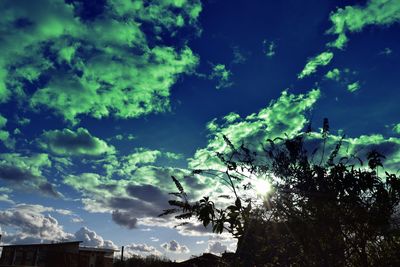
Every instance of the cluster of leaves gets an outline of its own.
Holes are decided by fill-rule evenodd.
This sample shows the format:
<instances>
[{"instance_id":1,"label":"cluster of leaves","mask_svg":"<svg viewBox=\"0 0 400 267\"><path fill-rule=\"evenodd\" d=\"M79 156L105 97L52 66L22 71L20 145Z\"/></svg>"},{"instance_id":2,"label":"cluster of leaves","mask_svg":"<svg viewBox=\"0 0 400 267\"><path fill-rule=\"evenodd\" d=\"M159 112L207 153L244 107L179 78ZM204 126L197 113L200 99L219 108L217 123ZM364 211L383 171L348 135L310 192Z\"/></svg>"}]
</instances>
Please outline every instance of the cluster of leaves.
<instances>
[{"instance_id":1,"label":"cluster of leaves","mask_svg":"<svg viewBox=\"0 0 400 267\"><path fill-rule=\"evenodd\" d=\"M396 254L400 246L400 226L397 216L400 199L400 180L396 175L386 172L384 177L378 176L378 168L383 168L382 160L384 156L373 150L367 154L368 167L362 166L363 162L359 159L354 164L347 156L336 160L340 147L340 141L323 164L315 164L310 160L307 152L304 148L304 137L300 136L290 140L286 140L279 145L272 144L267 153L270 160L269 171L280 180L274 183L274 193L270 195L262 212L268 215L268 219L255 220L258 226L250 225L248 231L251 238L244 236L238 248L246 254L251 244L256 245L261 259L270 259L272 266L398 266L400 259ZM259 243L255 242L258 236L264 237Z\"/></svg>"},{"instance_id":2,"label":"cluster of leaves","mask_svg":"<svg viewBox=\"0 0 400 267\"><path fill-rule=\"evenodd\" d=\"M251 215L252 205L253 199L241 196L238 192L237 184L244 180L243 172L250 173L259 172L265 166L255 166L253 157L257 155L242 145L238 150L234 148L233 144L224 135L224 139L232 150L228 157L218 152L216 155L226 167L226 171L208 170L193 170L193 175L210 175L220 178L222 183L225 183L232 191L232 195L220 195L219 198L228 199L235 198L234 203L225 207L217 207L214 201L211 200L209 196L205 196L198 201L192 203L188 201L188 197L183 187L176 177L172 176L172 179L176 186L179 192L170 192L178 199L169 200L169 204L175 208L166 209L158 216L163 216L176 213L181 213L175 216L176 219L182 220L194 217L200 221L205 227L212 225L212 231L216 233L221 233L226 230L238 239L244 234L245 226ZM176 226L181 226L189 223L186 221ZM251 185L244 185L244 189L248 189Z\"/></svg>"},{"instance_id":3,"label":"cluster of leaves","mask_svg":"<svg viewBox=\"0 0 400 267\"><path fill-rule=\"evenodd\" d=\"M164 214L179 212L178 219L186 219L194 216L206 226L211 224L214 232L219 233L226 230L239 238L237 253L246 267L261 264L268 266L400 266L400 258L398 254L400 247L400 226L399 215L400 193L400 179L396 175L384 171L382 162L385 157L376 151L372 151L367 154L368 166L364 166L363 161L355 157L340 157L341 140L324 161L325 148L329 127L326 120L323 130L322 154L318 164L314 162L314 152L309 154L305 148L307 134L288 139L267 140L267 144L263 148L263 154L253 152L243 145L237 148L224 136L226 142L230 148L230 153L217 155L226 168L222 178L231 189L235 202L227 207L218 207L208 196L197 202L190 203L184 190L177 179L173 178L179 190L175 195L182 200L171 200L170 204L177 209L166 210ZM256 206L253 199L245 198L237 185L242 181L243 173L273 177L272 183L273 191L264 197L263 204ZM204 174L206 170L195 170L194 174Z\"/></svg>"},{"instance_id":4,"label":"cluster of leaves","mask_svg":"<svg viewBox=\"0 0 400 267\"><path fill-rule=\"evenodd\" d=\"M186 193L182 191L178 192L170 193L180 198L180 200L169 200L169 204L175 208L165 210L160 216L164 216L173 213L180 212L180 214L175 216L176 219L188 219L195 217L206 227L211 224L213 232L217 233L221 233L225 230L231 233L235 236L238 237L242 235L244 230L243 227L243 217L250 214L251 206L250 202L245 209L242 207L240 198L237 198L234 205L230 205L224 209L217 208L207 195L200 200L194 203L189 203L186 198ZM183 226L189 222L186 221L176 226ZM179 183L174 176L173 178L178 183Z\"/></svg>"}]
</instances>

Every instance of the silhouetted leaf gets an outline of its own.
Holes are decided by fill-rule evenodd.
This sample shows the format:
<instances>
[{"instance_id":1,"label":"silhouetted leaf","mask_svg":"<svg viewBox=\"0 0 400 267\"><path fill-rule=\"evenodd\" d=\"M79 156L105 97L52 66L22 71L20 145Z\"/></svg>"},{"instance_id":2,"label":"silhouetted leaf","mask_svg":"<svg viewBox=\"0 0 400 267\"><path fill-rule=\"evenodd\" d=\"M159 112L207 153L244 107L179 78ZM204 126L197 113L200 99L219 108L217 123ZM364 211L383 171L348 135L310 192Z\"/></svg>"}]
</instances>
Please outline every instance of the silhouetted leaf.
<instances>
[{"instance_id":1,"label":"silhouetted leaf","mask_svg":"<svg viewBox=\"0 0 400 267\"><path fill-rule=\"evenodd\" d=\"M185 213L175 216L176 219L188 219L192 217L193 215L193 213L191 212L187 213Z\"/></svg>"},{"instance_id":2,"label":"silhouetted leaf","mask_svg":"<svg viewBox=\"0 0 400 267\"><path fill-rule=\"evenodd\" d=\"M233 152L234 151L236 150L234 146L227 136L223 134L224 135L222 135L225 142L230 148Z\"/></svg>"},{"instance_id":3,"label":"silhouetted leaf","mask_svg":"<svg viewBox=\"0 0 400 267\"><path fill-rule=\"evenodd\" d=\"M177 180L175 176L171 176L171 177L180 193L184 195L185 195L184 189L180 182Z\"/></svg>"},{"instance_id":4,"label":"silhouetted leaf","mask_svg":"<svg viewBox=\"0 0 400 267\"><path fill-rule=\"evenodd\" d=\"M187 225L188 224L190 223L188 222L183 222L181 223L180 223L174 226L174 228L176 228Z\"/></svg>"},{"instance_id":5,"label":"silhouetted leaf","mask_svg":"<svg viewBox=\"0 0 400 267\"><path fill-rule=\"evenodd\" d=\"M235 206L239 209L241 208L241 202L240 198L237 198L235 202Z\"/></svg>"},{"instance_id":6,"label":"silhouetted leaf","mask_svg":"<svg viewBox=\"0 0 400 267\"><path fill-rule=\"evenodd\" d=\"M159 214L158 217L164 216L167 215L178 212L180 210L178 209L167 209L163 210L163 213Z\"/></svg>"}]
</instances>

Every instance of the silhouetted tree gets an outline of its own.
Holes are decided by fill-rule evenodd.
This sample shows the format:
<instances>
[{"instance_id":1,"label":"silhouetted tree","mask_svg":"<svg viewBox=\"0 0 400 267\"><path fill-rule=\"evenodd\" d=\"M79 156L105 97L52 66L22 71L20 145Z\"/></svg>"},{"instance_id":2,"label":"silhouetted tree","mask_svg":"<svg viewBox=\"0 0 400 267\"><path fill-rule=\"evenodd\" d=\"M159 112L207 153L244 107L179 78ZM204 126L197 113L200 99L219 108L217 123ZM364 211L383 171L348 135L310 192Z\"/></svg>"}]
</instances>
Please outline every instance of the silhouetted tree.
<instances>
[{"instance_id":1,"label":"silhouetted tree","mask_svg":"<svg viewBox=\"0 0 400 267\"><path fill-rule=\"evenodd\" d=\"M224 181L232 191L233 203L222 207L207 196L196 202L190 202L184 189L176 178L172 177L179 191L172 194L179 198L168 202L175 208L164 210L163 214L180 213L175 218L184 219L195 217L206 226L212 224L212 230L217 233L228 231L238 238L237 258L245 266L400 266L400 229L398 213L400 198L400 179L394 174L384 171L382 160L384 156L374 150L367 154L367 166L357 157L339 157L342 141L338 142L333 150L327 153L326 144L329 133L328 121L324 120L321 157L314 162L314 153L309 153L305 147L307 133L292 138L267 140L261 152L252 151L244 145L236 147L224 136L229 149L227 153L217 155L221 162L225 166L225 170L194 170L192 175L214 175ZM262 203L257 205L257 200L244 192L251 187L251 183L243 184L246 178L256 179L261 176L267 177L273 189L264 196Z\"/></svg>"}]
</instances>

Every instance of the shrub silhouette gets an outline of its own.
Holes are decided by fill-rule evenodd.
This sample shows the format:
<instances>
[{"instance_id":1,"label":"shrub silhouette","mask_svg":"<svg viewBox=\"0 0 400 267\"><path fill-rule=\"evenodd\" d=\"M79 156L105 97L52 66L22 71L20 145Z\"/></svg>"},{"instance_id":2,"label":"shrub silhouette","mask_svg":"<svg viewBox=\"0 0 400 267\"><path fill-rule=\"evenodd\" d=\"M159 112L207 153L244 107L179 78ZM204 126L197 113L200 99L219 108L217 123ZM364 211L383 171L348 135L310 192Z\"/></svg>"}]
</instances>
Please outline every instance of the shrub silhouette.
<instances>
[{"instance_id":1,"label":"shrub silhouette","mask_svg":"<svg viewBox=\"0 0 400 267\"><path fill-rule=\"evenodd\" d=\"M320 158L314 163L314 154L305 150L308 132L292 138L269 140L264 144L262 152L252 150L243 145L236 147L224 136L229 152L217 155L225 169L221 170L194 170L192 175L224 174L223 178L233 193L223 198L233 199L231 203L225 206L217 205L216 201L205 195L200 201L191 202L179 181L172 177L179 191L173 193L178 199L168 201L175 208L164 210L163 215L178 213L175 217L179 219L197 218L205 226L211 225L214 232L219 233L227 231L239 239L236 254L238 266L400 266L400 227L399 223L400 179L394 174L384 171L382 162L385 157L376 151L370 151L366 156L367 166L357 157L339 157L342 140L328 153L326 143L329 133L328 121L324 120L322 139L322 152ZM261 204L253 197L249 196L238 185L248 190L252 187L251 183L243 185L244 178L269 177L273 190L264 197Z\"/></svg>"}]
</instances>

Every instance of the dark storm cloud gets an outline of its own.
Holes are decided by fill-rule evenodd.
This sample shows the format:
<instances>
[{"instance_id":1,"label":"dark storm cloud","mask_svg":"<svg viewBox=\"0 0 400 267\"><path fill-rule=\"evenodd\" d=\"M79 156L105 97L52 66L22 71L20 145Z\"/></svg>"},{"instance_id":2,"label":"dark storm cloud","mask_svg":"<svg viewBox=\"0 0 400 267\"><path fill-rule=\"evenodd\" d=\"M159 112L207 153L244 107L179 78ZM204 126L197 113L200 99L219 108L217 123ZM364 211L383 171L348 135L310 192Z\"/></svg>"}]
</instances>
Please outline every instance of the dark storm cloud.
<instances>
[{"instance_id":1,"label":"dark storm cloud","mask_svg":"<svg viewBox=\"0 0 400 267\"><path fill-rule=\"evenodd\" d=\"M104 141L98 138L91 135L87 129L79 128L75 131L67 129L48 131L43 134L39 142L41 147L59 155L65 155L80 156L78 155L96 156L107 153L114 153L114 147L110 146Z\"/></svg>"},{"instance_id":2,"label":"dark storm cloud","mask_svg":"<svg viewBox=\"0 0 400 267\"><path fill-rule=\"evenodd\" d=\"M112 217L113 221L119 225L126 227L129 229L133 229L137 227L137 218L130 212L123 212L116 210L112 212Z\"/></svg>"},{"instance_id":3,"label":"dark storm cloud","mask_svg":"<svg viewBox=\"0 0 400 267\"><path fill-rule=\"evenodd\" d=\"M101 184L97 186L98 189L103 190L107 190L111 192L113 192L117 189L117 185L113 184Z\"/></svg>"},{"instance_id":4,"label":"dark storm cloud","mask_svg":"<svg viewBox=\"0 0 400 267\"><path fill-rule=\"evenodd\" d=\"M126 189L129 195L140 199L146 201L154 203L167 203L167 202L169 198L166 193L162 192L159 188L151 185L129 185Z\"/></svg>"},{"instance_id":5,"label":"dark storm cloud","mask_svg":"<svg viewBox=\"0 0 400 267\"><path fill-rule=\"evenodd\" d=\"M10 184L11 186L30 191L32 190L36 190L45 195L55 197L60 197L62 196L54 187L51 183L47 182L45 178L41 176L33 174L31 170L22 168L17 166L12 166L8 165L0 164L0 179L4 180Z\"/></svg>"},{"instance_id":6,"label":"dark storm cloud","mask_svg":"<svg viewBox=\"0 0 400 267\"><path fill-rule=\"evenodd\" d=\"M161 207L158 205L161 203L153 202L147 202L139 199L135 199L127 197L113 197L108 200L107 199L107 204L110 208L115 209L127 210L128 211L136 214L142 216L156 216L160 213Z\"/></svg>"},{"instance_id":7,"label":"dark storm cloud","mask_svg":"<svg viewBox=\"0 0 400 267\"><path fill-rule=\"evenodd\" d=\"M184 178L183 180L187 186L189 188L195 191L198 190L203 190L207 188L208 186L207 184L203 183L200 182L196 177L192 176L184 176Z\"/></svg>"},{"instance_id":8,"label":"dark storm cloud","mask_svg":"<svg viewBox=\"0 0 400 267\"><path fill-rule=\"evenodd\" d=\"M55 197L60 197L62 196L60 192L57 191L51 183L46 182L39 185L39 187L40 191L47 195Z\"/></svg>"},{"instance_id":9,"label":"dark storm cloud","mask_svg":"<svg viewBox=\"0 0 400 267\"><path fill-rule=\"evenodd\" d=\"M112 213L112 218L114 222L129 229L137 228L138 218L150 216L151 217L159 215L165 207L167 205L169 197L159 189L157 187L150 185L130 185L125 189L129 195L135 198L125 197L112 197L106 203L110 208L115 209Z\"/></svg>"},{"instance_id":10,"label":"dark storm cloud","mask_svg":"<svg viewBox=\"0 0 400 267\"><path fill-rule=\"evenodd\" d=\"M2 179L16 183L25 181L36 180L40 178L39 176L33 175L30 171L21 169L15 166L5 165L0 165L0 179Z\"/></svg>"},{"instance_id":11,"label":"dark storm cloud","mask_svg":"<svg viewBox=\"0 0 400 267\"><path fill-rule=\"evenodd\" d=\"M85 173L78 175L69 175L64 178L64 183L83 193L82 201L86 210L92 212L105 212L114 213L113 216L114 221L121 225L131 228L143 219L158 216L164 209L168 208L169 192L176 191L175 185L169 176L174 173L179 177L189 173L181 169L159 167L151 165L145 165L147 166L135 167L133 171L128 171L129 175L120 176L118 180L113 176L101 175L94 173ZM150 164L154 161L153 156L142 153L130 161L133 166L139 161L149 162L143 164Z\"/></svg>"}]
</instances>

